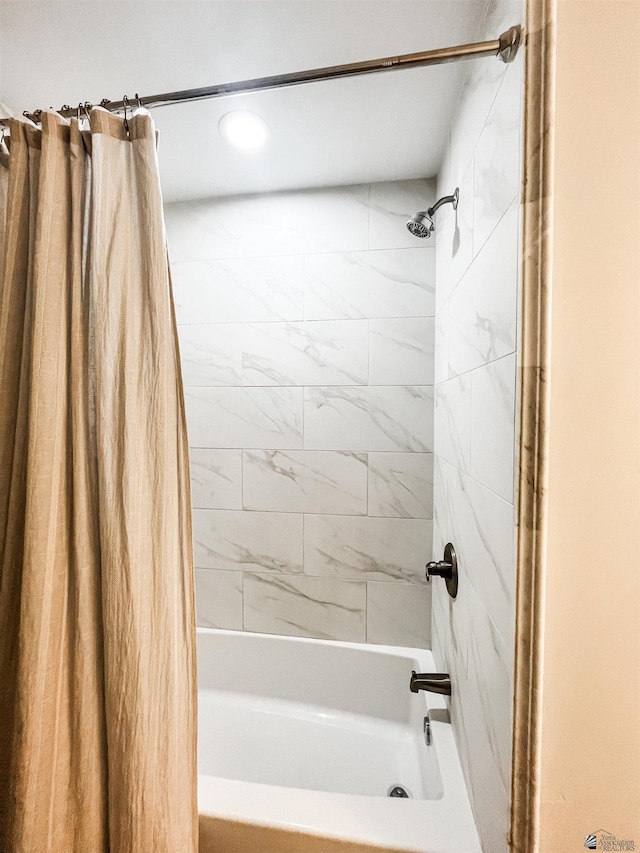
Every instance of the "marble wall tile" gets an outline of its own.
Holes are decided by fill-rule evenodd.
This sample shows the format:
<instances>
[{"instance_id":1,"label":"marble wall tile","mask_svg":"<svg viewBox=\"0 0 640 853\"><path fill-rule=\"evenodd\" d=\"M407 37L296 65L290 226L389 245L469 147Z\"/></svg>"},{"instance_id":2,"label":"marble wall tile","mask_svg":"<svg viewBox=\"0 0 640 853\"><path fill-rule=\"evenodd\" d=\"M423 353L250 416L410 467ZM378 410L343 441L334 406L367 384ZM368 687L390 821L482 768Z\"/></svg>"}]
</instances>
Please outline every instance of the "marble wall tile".
<instances>
[{"instance_id":1,"label":"marble wall tile","mask_svg":"<svg viewBox=\"0 0 640 853\"><path fill-rule=\"evenodd\" d=\"M507 69L475 150L474 157L474 249L477 253L513 202L520 195L521 165L522 91L523 85L522 63L524 59L522 52Z\"/></svg>"},{"instance_id":2,"label":"marble wall tile","mask_svg":"<svg viewBox=\"0 0 640 853\"><path fill-rule=\"evenodd\" d=\"M449 299L449 341L448 358L450 375L454 376L511 353L515 351L517 338L517 304L519 225L519 204L514 204L500 222Z\"/></svg>"},{"instance_id":3,"label":"marble wall tile","mask_svg":"<svg viewBox=\"0 0 640 853\"><path fill-rule=\"evenodd\" d=\"M514 507L454 467L436 457L434 469L434 524L446 540L454 543L460 564L475 592L475 596L487 612L507 647L513 648L515 609L515 536ZM441 551L433 555L441 560Z\"/></svg>"},{"instance_id":4,"label":"marble wall tile","mask_svg":"<svg viewBox=\"0 0 640 853\"><path fill-rule=\"evenodd\" d=\"M507 72L508 66L499 62L469 62L465 68L465 74L459 99L456 118L452 127L451 135L448 179L457 184L468 167L497 93L504 77ZM486 38L493 39L501 30L494 30Z\"/></svg>"},{"instance_id":5,"label":"marble wall tile","mask_svg":"<svg viewBox=\"0 0 640 853\"><path fill-rule=\"evenodd\" d=\"M431 385L434 380L434 344L435 322L433 317L421 318L383 319L369 321L369 383L373 385Z\"/></svg>"},{"instance_id":6,"label":"marble wall tile","mask_svg":"<svg viewBox=\"0 0 640 853\"><path fill-rule=\"evenodd\" d=\"M433 513L433 453L401 453L393 452L379 453L368 453L368 515L373 516L418 518L431 518Z\"/></svg>"},{"instance_id":7,"label":"marble wall tile","mask_svg":"<svg viewBox=\"0 0 640 853\"><path fill-rule=\"evenodd\" d=\"M215 324L213 325L190 325L178 327L183 380L186 386L237 386L242 384L242 349L237 326Z\"/></svg>"},{"instance_id":8,"label":"marble wall tile","mask_svg":"<svg viewBox=\"0 0 640 853\"><path fill-rule=\"evenodd\" d=\"M197 621L197 626L226 629L243 630L243 580L242 573L233 571L218 571L210 569L195 569L195 578Z\"/></svg>"},{"instance_id":9,"label":"marble wall tile","mask_svg":"<svg viewBox=\"0 0 640 853\"><path fill-rule=\"evenodd\" d=\"M431 451L433 440L433 388L426 386L375 386L367 387L330 386L305 388L304 416L305 426L305 448L347 450L364 452L392 450L409 451Z\"/></svg>"},{"instance_id":10,"label":"marble wall tile","mask_svg":"<svg viewBox=\"0 0 640 853\"><path fill-rule=\"evenodd\" d=\"M431 583L431 606L432 614L431 637L431 646L434 656L434 660L438 671L452 673L453 665L451 659L451 628L449 616L449 606L450 598L447 593L445 584L439 584ZM441 548L436 546L437 526L434 519L434 541L433 558L442 559L444 545L447 541L445 537Z\"/></svg>"},{"instance_id":11,"label":"marble wall tile","mask_svg":"<svg viewBox=\"0 0 640 853\"><path fill-rule=\"evenodd\" d=\"M431 585L421 585L381 583L367 583L367 642L423 648L430 648L431 636L430 623Z\"/></svg>"},{"instance_id":12,"label":"marble wall tile","mask_svg":"<svg viewBox=\"0 0 640 853\"><path fill-rule=\"evenodd\" d=\"M394 182L380 182L371 185L369 236L369 249L384 249L406 247L412 248L419 238L414 237L406 228L406 222L416 211L425 210L435 202L435 181L428 179Z\"/></svg>"},{"instance_id":13,"label":"marble wall tile","mask_svg":"<svg viewBox=\"0 0 640 853\"><path fill-rule=\"evenodd\" d=\"M165 224L171 262L228 257L238 257L244 254L240 233L240 210L234 199L216 198L166 204L164 208Z\"/></svg>"},{"instance_id":14,"label":"marble wall tile","mask_svg":"<svg viewBox=\"0 0 640 853\"><path fill-rule=\"evenodd\" d=\"M444 382L449 378L449 359L448 355L449 345L448 302L448 297L442 296L438 292L437 303L437 311L435 319L434 334L434 383L437 384Z\"/></svg>"},{"instance_id":15,"label":"marble wall tile","mask_svg":"<svg viewBox=\"0 0 640 853\"><path fill-rule=\"evenodd\" d=\"M521 92L523 71L522 50L514 63L469 63L438 184L439 196L460 185L459 219L463 225L456 234L450 209L438 220L435 355L435 421L433 557L440 560L447 540L456 544L461 586L454 602L441 581L432 583L432 644L438 668L451 673L453 685L450 707L454 732L483 850L508 853L510 758L515 580L515 518L512 480L515 409L519 227ZM487 39L524 20L524 3L501 0L487 5L476 39Z\"/></svg>"},{"instance_id":16,"label":"marble wall tile","mask_svg":"<svg viewBox=\"0 0 640 853\"><path fill-rule=\"evenodd\" d=\"M305 515L304 548L305 574L373 581L392 581L416 583L425 583L424 566L431 552L431 521L401 518L348 517L332 515Z\"/></svg>"},{"instance_id":17,"label":"marble wall tile","mask_svg":"<svg viewBox=\"0 0 640 853\"><path fill-rule=\"evenodd\" d=\"M313 189L304 191L266 194L239 197L236 201L239 208L241 241L244 253L257 256L363 250L368 248L369 185L355 185L338 187Z\"/></svg>"},{"instance_id":18,"label":"marble wall tile","mask_svg":"<svg viewBox=\"0 0 640 853\"><path fill-rule=\"evenodd\" d=\"M474 208L474 176L473 165L471 163L458 183L439 181L438 186L439 197L452 194L457 186L459 190L459 199L456 211L448 205L442 207L437 214L436 241L437 248L436 257L436 279L438 283L438 298L448 296L460 280L473 260L474 236L473 222Z\"/></svg>"},{"instance_id":19,"label":"marble wall tile","mask_svg":"<svg viewBox=\"0 0 640 853\"><path fill-rule=\"evenodd\" d=\"M197 508L228 509L242 509L242 450L225 450L206 448L191 448L190 453L191 485L192 505Z\"/></svg>"},{"instance_id":20,"label":"marble wall tile","mask_svg":"<svg viewBox=\"0 0 640 853\"><path fill-rule=\"evenodd\" d=\"M303 316L303 256L264 258L237 258L218 260L197 260L179 265L181 272L182 302L180 322L185 324L287 321L301 320Z\"/></svg>"},{"instance_id":21,"label":"marble wall tile","mask_svg":"<svg viewBox=\"0 0 640 853\"><path fill-rule=\"evenodd\" d=\"M435 182L418 180L168 204L166 218L180 336L192 466L193 511L199 617L202 624L366 642L367 581L372 582L370 641L426 644L426 626L417 616L430 604L423 573L431 549L435 280L436 240L419 241L405 229L406 218L435 201ZM309 559L305 567L304 525Z\"/></svg>"},{"instance_id":22,"label":"marble wall tile","mask_svg":"<svg viewBox=\"0 0 640 853\"><path fill-rule=\"evenodd\" d=\"M305 319L335 319L433 316L434 312L435 282L435 251L433 247L415 247L394 250L323 254L306 257L304 279Z\"/></svg>"},{"instance_id":23,"label":"marble wall tile","mask_svg":"<svg viewBox=\"0 0 640 853\"><path fill-rule=\"evenodd\" d=\"M514 464L516 357L515 353L472 371L471 434L471 454L470 475L509 502L514 502Z\"/></svg>"},{"instance_id":24,"label":"marble wall tile","mask_svg":"<svg viewBox=\"0 0 640 853\"><path fill-rule=\"evenodd\" d=\"M368 324L366 320L341 320L337 321L312 321L293 323L267 323L246 325L242 331L242 385L329 385L367 384L368 371Z\"/></svg>"},{"instance_id":25,"label":"marble wall tile","mask_svg":"<svg viewBox=\"0 0 640 853\"><path fill-rule=\"evenodd\" d=\"M318 252L359 250L368 249L369 201L369 185L355 185L294 192L272 193L231 198L218 198L169 204L165 206L165 219L171 255L173 261L282 255Z\"/></svg>"},{"instance_id":26,"label":"marble wall tile","mask_svg":"<svg viewBox=\"0 0 640 853\"><path fill-rule=\"evenodd\" d=\"M182 275L183 265L177 262L175 263L171 262L170 267L171 287L176 318L176 321L179 325L182 321L183 303L183 292Z\"/></svg>"},{"instance_id":27,"label":"marble wall tile","mask_svg":"<svg viewBox=\"0 0 640 853\"><path fill-rule=\"evenodd\" d=\"M185 387L185 395L189 441L192 447L232 448L255 447L288 448L294 449L302 447L302 389L273 387L267 388L227 388Z\"/></svg>"},{"instance_id":28,"label":"marble wall tile","mask_svg":"<svg viewBox=\"0 0 640 853\"><path fill-rule=\"evenodd\" d=\"M464 374L440 384L435 387L435 444L437 455L466 472L470 470L471 430L471 374Z\"/></svg>"},{"instance_id":29,"label":"marble wall tile","mask_svg":"<svg viewBox=\"0 0 640 853\"><path fill-rule=\"evenodd\" d=\"M487 723L492 724L494 707L499 705L510 710L511 698L500 690L494 679L489 690L489 678L483 690L477 679L483 679L484 666L482 662L487 655L487 669L492 667L492 649L484 646L479 660L481 668L477 672L475 666L479 659L474 654L481 649L475 647L470 659L469 674L466 678L456 674L456 691L452 694L450 706L453 727L468 787L475 820L484 850L508 853L509 798L500 769L499 760L488 735ZM511 726L500 717L500 724L504 726L504 735L509 739L511 735ZM471 632L475 633L477 623L475 620ZM473 609L472 613L475 619L477 610ZM486 699L491 699L488 708Z\"/></svg>"},{"instance_id":30,"label":"marble wall tile","mask_svg":"<svg viewBox=\"0 0 640 853\"><path fill-rule=\"evenodd\" d=\"M301 573L303 569L303 516L290 513L262 513L258 512L193 509L193 515L195 567L201 568L227 570L252 570L286 573Z\"/></svg>"},{"instance_id":31,"label":"marble wall tile","mask_svg":"<svg viewBox=\"0 0 640 853\"><path fill-rule=\"evenodd\" d=\"M366 584L329 578L255 574L247 573L244 582L244 625L246 630L288 635L357 642L366 642Z\"/></svg>"},{"instance_id":32,"label":"marble wall tile","mask_svg":"<svg viewBox=\"0 0 640 853\"><path fill-rule=\"evenodd\" d=\"M367 514L367 455L329 451L290 451L252 450L243 452L243 500L245 509L289 512L353 514Z\"/></svg>"},{"instance_id":33,"label":"marble wall tile","mask_svg":"<svg viewBox=\"0 0 640 853\"><path fill-rule=\"evenodd\" d=\"M473 607L470 628L469 672L482 707L482 713L477 721L483 724L484 734L489 743L493 760L498 768L504 789L508 791L510 783L511 733L513 688L512 654L508 652L485 610L481 607ZM476 739L473 732L469 744L471 748Z\"/></svg>"}]
</instances>

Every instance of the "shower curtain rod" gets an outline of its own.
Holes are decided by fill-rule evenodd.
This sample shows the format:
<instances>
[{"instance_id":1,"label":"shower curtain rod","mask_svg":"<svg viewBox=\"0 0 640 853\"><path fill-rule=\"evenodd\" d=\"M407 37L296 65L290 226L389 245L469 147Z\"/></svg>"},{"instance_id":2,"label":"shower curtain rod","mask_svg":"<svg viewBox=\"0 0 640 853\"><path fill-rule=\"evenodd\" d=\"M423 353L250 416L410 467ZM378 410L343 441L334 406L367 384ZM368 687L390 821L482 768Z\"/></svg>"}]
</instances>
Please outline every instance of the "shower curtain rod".
<instances>
[{"instance_id":1,"label":"shower curtain rod","mask_svg":"<svg viewBox=\"0 0 640 853\"><path fill-rule=\"evenodd\" d=\"M470 58L494 56L506 63L513 61L519 46L521 37L521 26L513 26L500 35L496 40L475 43L354 63L339 65L212 86L184 90L142 97L136 95L132 102L126 95L121 101L102 100L100 105L111 112L125 112L131 106L151 108L247 93L281 88L320 81L423 66L436 65ZM88 103L74 107L65 104L58 112L66 118L73 117L92 106ZM31 113L26 111L22 114L37 123L42 110ZM0 124L5 124L7 120L0 119Z\"/></svg>"}]
</instances>

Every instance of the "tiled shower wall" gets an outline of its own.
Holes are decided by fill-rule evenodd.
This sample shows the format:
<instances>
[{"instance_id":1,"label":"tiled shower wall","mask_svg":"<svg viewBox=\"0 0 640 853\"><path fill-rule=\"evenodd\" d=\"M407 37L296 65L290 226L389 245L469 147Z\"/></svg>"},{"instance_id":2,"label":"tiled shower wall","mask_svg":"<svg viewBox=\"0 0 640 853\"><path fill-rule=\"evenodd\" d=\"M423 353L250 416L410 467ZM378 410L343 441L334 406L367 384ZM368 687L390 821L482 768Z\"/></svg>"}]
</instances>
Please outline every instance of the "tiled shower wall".
<instances>
[{"instance_id":1,"label":"tiled shower wall","mask_svg":"<svg viewBox=\"0 0 640 853\"><path fill-rule=\"evenodd\" d=\"M410 236L404 225L409 215L434 201L434 181L410 181L169 204L165 210L176 298L191 451L197 606L200 625L353 641L428 646L430 642L430 589L424 582L424 564L431 554L433 471L433 380L435 247Z\"/></svg>"},{"instance_id":2,"label":"tiled shower wall","mask_svg":"<svg viewBox=\"0 0 640 853\"><path fill-rule=\"evenodd\" d=\"M452 673L452 720L463 768L484 850L488 853L507 853L510 797L511 722L513 682L515 591L515 516L514 468L519 242L521 121L524 56L522 49L512 65L484 61L471 64L438 185L440 195L461 188L457 216L449 208L439 222L437 248L434 539L434 556L440 560L446 541L455 543L461 574L458 598L452 602L441 580L433 583L433 649L440 669ZM489 38L524 19L520 3L507 3L494 9L481 38Z\"/></svg>"}]
</instances>

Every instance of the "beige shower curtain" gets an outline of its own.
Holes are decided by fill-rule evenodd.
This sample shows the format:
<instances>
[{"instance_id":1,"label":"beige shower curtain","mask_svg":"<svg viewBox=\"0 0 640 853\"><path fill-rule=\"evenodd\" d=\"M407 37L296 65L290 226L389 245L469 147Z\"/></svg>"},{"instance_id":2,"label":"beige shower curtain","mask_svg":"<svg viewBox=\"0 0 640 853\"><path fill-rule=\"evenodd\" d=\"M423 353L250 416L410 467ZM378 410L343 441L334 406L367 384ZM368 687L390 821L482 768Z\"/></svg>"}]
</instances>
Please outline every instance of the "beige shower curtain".
<instances>
[{"instance_id":1,"label":"beige shower curtain","mask_svg":"<svg viewBox=\"0 0 640 853\"><path fill-rule=\"evenodd\" d=\"M153 122L147 114L129 119L129 135L122 120L101 109L93 109L89 132L53 113L43 113L41 130L23 120L12 120L10 156L0 154L0 694L0 852L9 853L192 853L197 850L195 640L187 447L182 390L167 261Z\"/></svg>"}]
</instances>

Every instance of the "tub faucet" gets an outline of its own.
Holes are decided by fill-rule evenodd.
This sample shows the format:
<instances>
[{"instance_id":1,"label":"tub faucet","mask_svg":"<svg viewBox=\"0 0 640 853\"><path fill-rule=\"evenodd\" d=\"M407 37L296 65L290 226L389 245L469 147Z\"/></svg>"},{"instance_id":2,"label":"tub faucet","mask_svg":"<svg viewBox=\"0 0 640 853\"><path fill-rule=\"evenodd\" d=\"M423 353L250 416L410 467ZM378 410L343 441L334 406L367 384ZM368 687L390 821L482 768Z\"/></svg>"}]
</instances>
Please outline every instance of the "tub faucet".
<instances>
[{"instance_id":1,"label":"tub faucet","mask_svg":"<svg viewBox=\"0 0 640 853\"><path fill-rule=\"evenodd\" d=\"M413 670L410 681L410 688L411 692L418 693L418 691L423 690L434 693L446 695L451 695L451 679L449 674L433 673L417 673Z\"/></svg>"}]
</instances>

